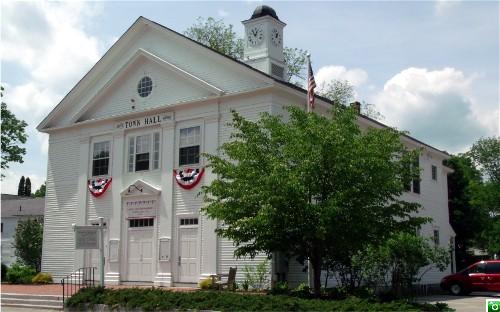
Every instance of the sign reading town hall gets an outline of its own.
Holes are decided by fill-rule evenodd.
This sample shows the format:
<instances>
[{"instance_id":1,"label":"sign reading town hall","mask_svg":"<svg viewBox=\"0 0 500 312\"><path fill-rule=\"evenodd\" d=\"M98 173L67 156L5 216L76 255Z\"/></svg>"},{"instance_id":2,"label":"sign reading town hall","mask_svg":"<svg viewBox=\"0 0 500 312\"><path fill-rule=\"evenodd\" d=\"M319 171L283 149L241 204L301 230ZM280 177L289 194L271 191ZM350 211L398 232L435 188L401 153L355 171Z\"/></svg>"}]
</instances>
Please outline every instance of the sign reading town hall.
<instances>
[{"instance_id":1,"label":"sign reading town hall","mask_svg":"<svg viewBox=\"0 0 500 312\"><path fill-rule=\"evenodd\" d=\"M173 119L173 114L167 114L163 113L165 114L161 114L149 115L144 117L133 119L128 120L118 123L116 127L118 128L129 129L139 128L148 126L159 125L165 122L172 121Z\"/></svg>"}]
</instances>

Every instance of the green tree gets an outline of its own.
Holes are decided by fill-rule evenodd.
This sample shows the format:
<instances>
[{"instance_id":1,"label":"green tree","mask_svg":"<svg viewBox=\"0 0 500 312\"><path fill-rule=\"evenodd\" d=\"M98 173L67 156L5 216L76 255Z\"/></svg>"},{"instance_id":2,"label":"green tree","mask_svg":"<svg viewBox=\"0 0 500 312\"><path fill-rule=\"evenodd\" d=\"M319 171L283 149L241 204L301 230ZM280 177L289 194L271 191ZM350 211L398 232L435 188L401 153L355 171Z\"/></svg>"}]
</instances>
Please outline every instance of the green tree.
<instances>
[{"instance_id":1,"label":"green tree","mask_svg":"<svg viewBox=\"0 0 500 312\"><path fill-rule=\"evenodd\" d=\"M186 30L183 34L188 37L219 52L238 60L243 60L244 44L243 39L239 38L234 30L232 24L227 25L221 20L217 20L212 17L205 18L198 17L197 22ZM287 67L287 76L285 77L289 82L294 78L298 79L293 83L300 84L299 80L304 80L303 73L305 69L307 51L299 49L284 47L284 53L285 63Z\"/></svg>"},{"instance_id":2,"label":"green tree","mask_svg":"<svg viewBox=\"0 0 500 312\"><path fill-rule=\"evenodd\" d=\"M35 190L34 196L37 197L45 197L46 189L46 182L44 182L36 192Z\"/></svg>"},{"instance_id":3,"label":"green tree","mask_svg":"<svg viewBox=\"0 0 500 312\"><path fill-rule=\"evenodd\" d=\"M243 39L237 37L237 34L234 32L232 24L227 25L221 20L216 20L211 17L206 18L198 17L197 22L186 30L183 34L188 37L219 52L239 60L243 59L243 53L244 49L243 44Z\"/></svg>"},{"instance_id":4,"label":"green tree","mask_svg":"<svg viewBox=\"0 0 500 312\"><path fill-rule=\"evenodd\" d=\"M445 248L429 245L429 240L419 236L406 232L400 232L392 235L391 237L377 245L370 245L364 250L353 257L353 264L358 267L362 277L368 285L375 288L379 286L391 286L393 294L399 297L403 295L404 290L410 290L413 283L419 282L424 275L431 269L435 267L442 271L446 269L449 263L449 251Z\"/></svg>"},{"instance_id":5,"label":"green tree","mask_svg":"<svg viewBox=\"0 0 500 312\"><path fill-rule=\"evenodd\" d=\"M468 265L467 257L467 250L475 245L477 234L482 232L485 226L485 220L487 216L484 211L477 206L472 204L472 198L475 194L472 190L473 185L477 186L481 185L481 173L476 168L471 159L465 155L456 155L446 161L446 165L454 171L448 175L448 196L449 204L450 222L456 234L455 241L455 248L457 263L457 268L461 269Z\"/></svg>"},{"instance_id":6,"label":"green tree","mask_svg":"<svg viewBox=\"0 0 500 312\"><path fill-rule=\"evenodd\" d=\"M405 202L398 197L404 193L404 185L417 176L418 171L411 169L410 165L418 151L408 151L400 140L401 133L393 129L369 129L362 132L356 122L356 112L352 109L347 109L334 106L329 117L321 116L292 107L288 108L289 121L285 122L278 116L263 114L258 122L250 122L234 112L232 125L235 129L232 140L221 145L221 155L207 155L209 166L218 177L211 184L203 188L207 204L203 211L211 218L220 220L225 225L217 230L218 234L232 240L236 245L235 256L248 255L252 257L259 253L271 254L276 251L310 260L313 269L315 294L319 296L321 268L324 259L348 248L353 255L367 244L387 238L392 232L415 227L423 223L426 219L411 217L419 208L418 204Z\"/></svg>"},{"instance_id":7,"label":"green tree","mask_svg":"<svg viewBox=\"0 0 500 312\"><path fill-rule=\"evenodd\" d=\"M480 169L484 175L488 178L489 181L496 183L500 183L500 137L495 137L485 138L481 139L474 143L471 149L468 154Z\"/></svg>"},{"instance_id":8,"label":"green tree","mask_svg":"<svg viewBox=\"0 0 500 312\"><path fill-rule=\"evenodd\" d=\"M17 119L15 115L7 108L7 104L2 101L1 104L1 167L2 171L9 168L9 162L16 162L23 163L23 156L26 152L25 148L21 147L22 144L26 143L27 137L25 130L27 123L24 121ZM0 85L0 97L3 98L4 87ZM3 172L0 177L4 177Z\"/></svg>"},{"instance_id":9,"label":"green tree","mask_svg":"<svg viewBox=\"0 0 500 312\"><path fill-rule=\"evenodd\" d=\"M484 178L482 183L475 183L471 185L470 190L472 194L471 205L479 208L486 217L484 219L484 229L479 234L476 240L478 246L487 249L491 255L500 253L500 235L498 235L500 231L500 137L490 137L481 139L474 143L468 155L474 162L481 172Z\"/></svg>"},{"instance_id":10,"label":"green tree","mask_svg":"<svg viewBox=\"0 0 500 312\"><path fill-rule=\"evenodd\" d=\"M31 196L31 182L29 177L27 177L25 182L24 195L25 196Z\"/></svg>"},{"instance_id":11,"label":"green tree","mask_svg":"<svg viewBox=\"0 0 500 312\"><path fill-rule=\"evenodd\" d=\"M327 98L337 105L342 105L346 106L350 104L354 99L354 89L352 85L346 80L332 80L332 81L324 83L318 87L318 94Z\"/></svg>"},{"instance_id":12,"label":"green tree","mask_svg":"<svg viewBox=\"0 0 500 312\"><path fill-rule=\"evenodd\" d=\"M25 196L25 178L23 175L20 179L18 186L18 190L17 195L20 196Z\"/></svg>"},{"instance_id":13,"label":"green tree","mask_svg":"<svg viewBox=\"0 0 500 312\"><path fill-rule=\"evenodd\" d=\"M35 218L31 218L25 220L19 221L15 232L13 246L15 249L15 254L19 261L26 265L34 267L39 272L41 268L42 247L43 237L43 220Z\"/></svg>"}]
</instances>

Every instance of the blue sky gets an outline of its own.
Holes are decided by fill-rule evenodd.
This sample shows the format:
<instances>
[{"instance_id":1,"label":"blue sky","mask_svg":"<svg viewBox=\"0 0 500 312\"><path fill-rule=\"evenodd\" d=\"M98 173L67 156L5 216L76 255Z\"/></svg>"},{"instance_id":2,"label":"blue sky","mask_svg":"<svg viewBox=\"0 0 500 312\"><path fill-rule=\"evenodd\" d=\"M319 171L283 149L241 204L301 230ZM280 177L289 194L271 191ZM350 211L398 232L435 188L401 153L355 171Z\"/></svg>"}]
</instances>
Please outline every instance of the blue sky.
<instances>
[{"instance_id":1,"label":"blue sky","mask_svg":"<svg viewBox=\"0 0 500 312\"><path fill-rule=\"evenodd\" d=\"M327 82L333 79L347 79L354 85L357 99L371 103L383 116L383 122L400 129L409 130L413 136L430 144L453 153L465 151L475 141L481 137L500 134L499 115L499 2L462 1L366 2L361 1L323 2L267 2L251 1L229 2L116 2L25 2L3 1L1 5L2 50L1 57L1 82L6 88L5 101L14 113L29 123L27 153L24 164L12 164L2 183L2 193L16 193L20 175L31 177L34 191L45 179L47 158L47 136L36 132L35 127L131 24L141 15L181 32L194 23L197 17L215 17L233 25L236 32L243 37L241 21L249 18L257 5L266 4L273 7L281 20L287 23L284 32L284 45L310 50L317 83Z\"/></svg>"}]
</instances>

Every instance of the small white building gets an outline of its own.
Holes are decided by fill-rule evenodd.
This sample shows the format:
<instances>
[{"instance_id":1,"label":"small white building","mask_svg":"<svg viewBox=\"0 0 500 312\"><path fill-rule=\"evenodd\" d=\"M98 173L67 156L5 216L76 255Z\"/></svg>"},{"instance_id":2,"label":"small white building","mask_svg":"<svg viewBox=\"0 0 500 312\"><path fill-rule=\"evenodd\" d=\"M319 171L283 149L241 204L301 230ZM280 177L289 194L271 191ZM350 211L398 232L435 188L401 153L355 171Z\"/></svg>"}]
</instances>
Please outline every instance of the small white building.
<instances>
[{"instance_id":1,"label":"small white building","mask_svg":"<svg viewBox=\"0 0 500 312\"><path fill-rule=\"evenodd\" d=\"M233 258L234 247L230 241L216 236L217 223L200 214L203 201L199 193L201 185L207 185L215 176L208 170L204 171L205 161L200 153L216 153L219 146L229 139L232 130L227 124L231 119L230 110L236 110L246 118L256 120L261 113L281 114L285 105L305 106L306 91L283 80L286 73L283 51L283 30L286 24L279 20L274 10L266 6L257 8L251 18L243 22L245 29L245 62L237 61L208 48L170 29L143 17L138 19L39 125L38 130L49 134L46 206L42 269L58 279L81 267L98 265L97 251L75 250L72 224L80 225L91 224L99 217L104 217L107 225L105 236L105 283L112 284L127 282L151 282L162 287L183 283L194 283L215 273L227 273L231 266L239 267L237 279L243 278L243 267L265 259L263 255L254 260ZM446 175L450 170L441 164L448 154L405 135L402 139L410 148L422 148L426 151L421 158L422 178L420 192L411 192L404 196L423 205L423 214L433 217L434 223L423 229L423 234L436 234L440 245L447 246L453 235L448 219ZM292 284L306 278L296 261L289 261L288 277ZM324 114L332 105L327 99L317 98L316 111ZM376 121L360 116L359 123L361 127L385 127ZM436 282L444 272L432 275L428 282Z\"/></svg>"},{"instance_id":2,"label":"small white building","mask_svg":"<svg viewBox=\"0 0 500 312\"><path fill-rule=\"evenodd\" d=\"M9 266L15 262L16 262L15 249L12 245L14 241L14 237L17 226L19 222L31 218L43 219L44 214L45 200L44 198L35 198L6 194L1 194L1 262Z\"/></svg>"}]
</instances>

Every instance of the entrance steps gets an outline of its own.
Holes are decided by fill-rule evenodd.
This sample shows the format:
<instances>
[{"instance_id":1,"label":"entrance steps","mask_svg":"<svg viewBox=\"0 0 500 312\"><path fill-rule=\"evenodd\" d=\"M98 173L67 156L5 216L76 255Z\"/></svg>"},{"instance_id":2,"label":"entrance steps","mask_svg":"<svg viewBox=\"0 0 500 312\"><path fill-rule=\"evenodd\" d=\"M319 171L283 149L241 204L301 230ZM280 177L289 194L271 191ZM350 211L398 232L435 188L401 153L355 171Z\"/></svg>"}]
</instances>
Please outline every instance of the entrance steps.
<instances>
[{"instance_id":1,"label":"entrance steps","mask_svg":"<svg viewBox=\"0 0 500 312\"><path fill-rule=\"evenodd\" d=\"M1 306L17 307L22 308L30 308L35 310L42 309L63 310L63 301L62 296L54 295L42 295L30 294L8 293L1 293Z\"/></svg>"}]
</instances>

